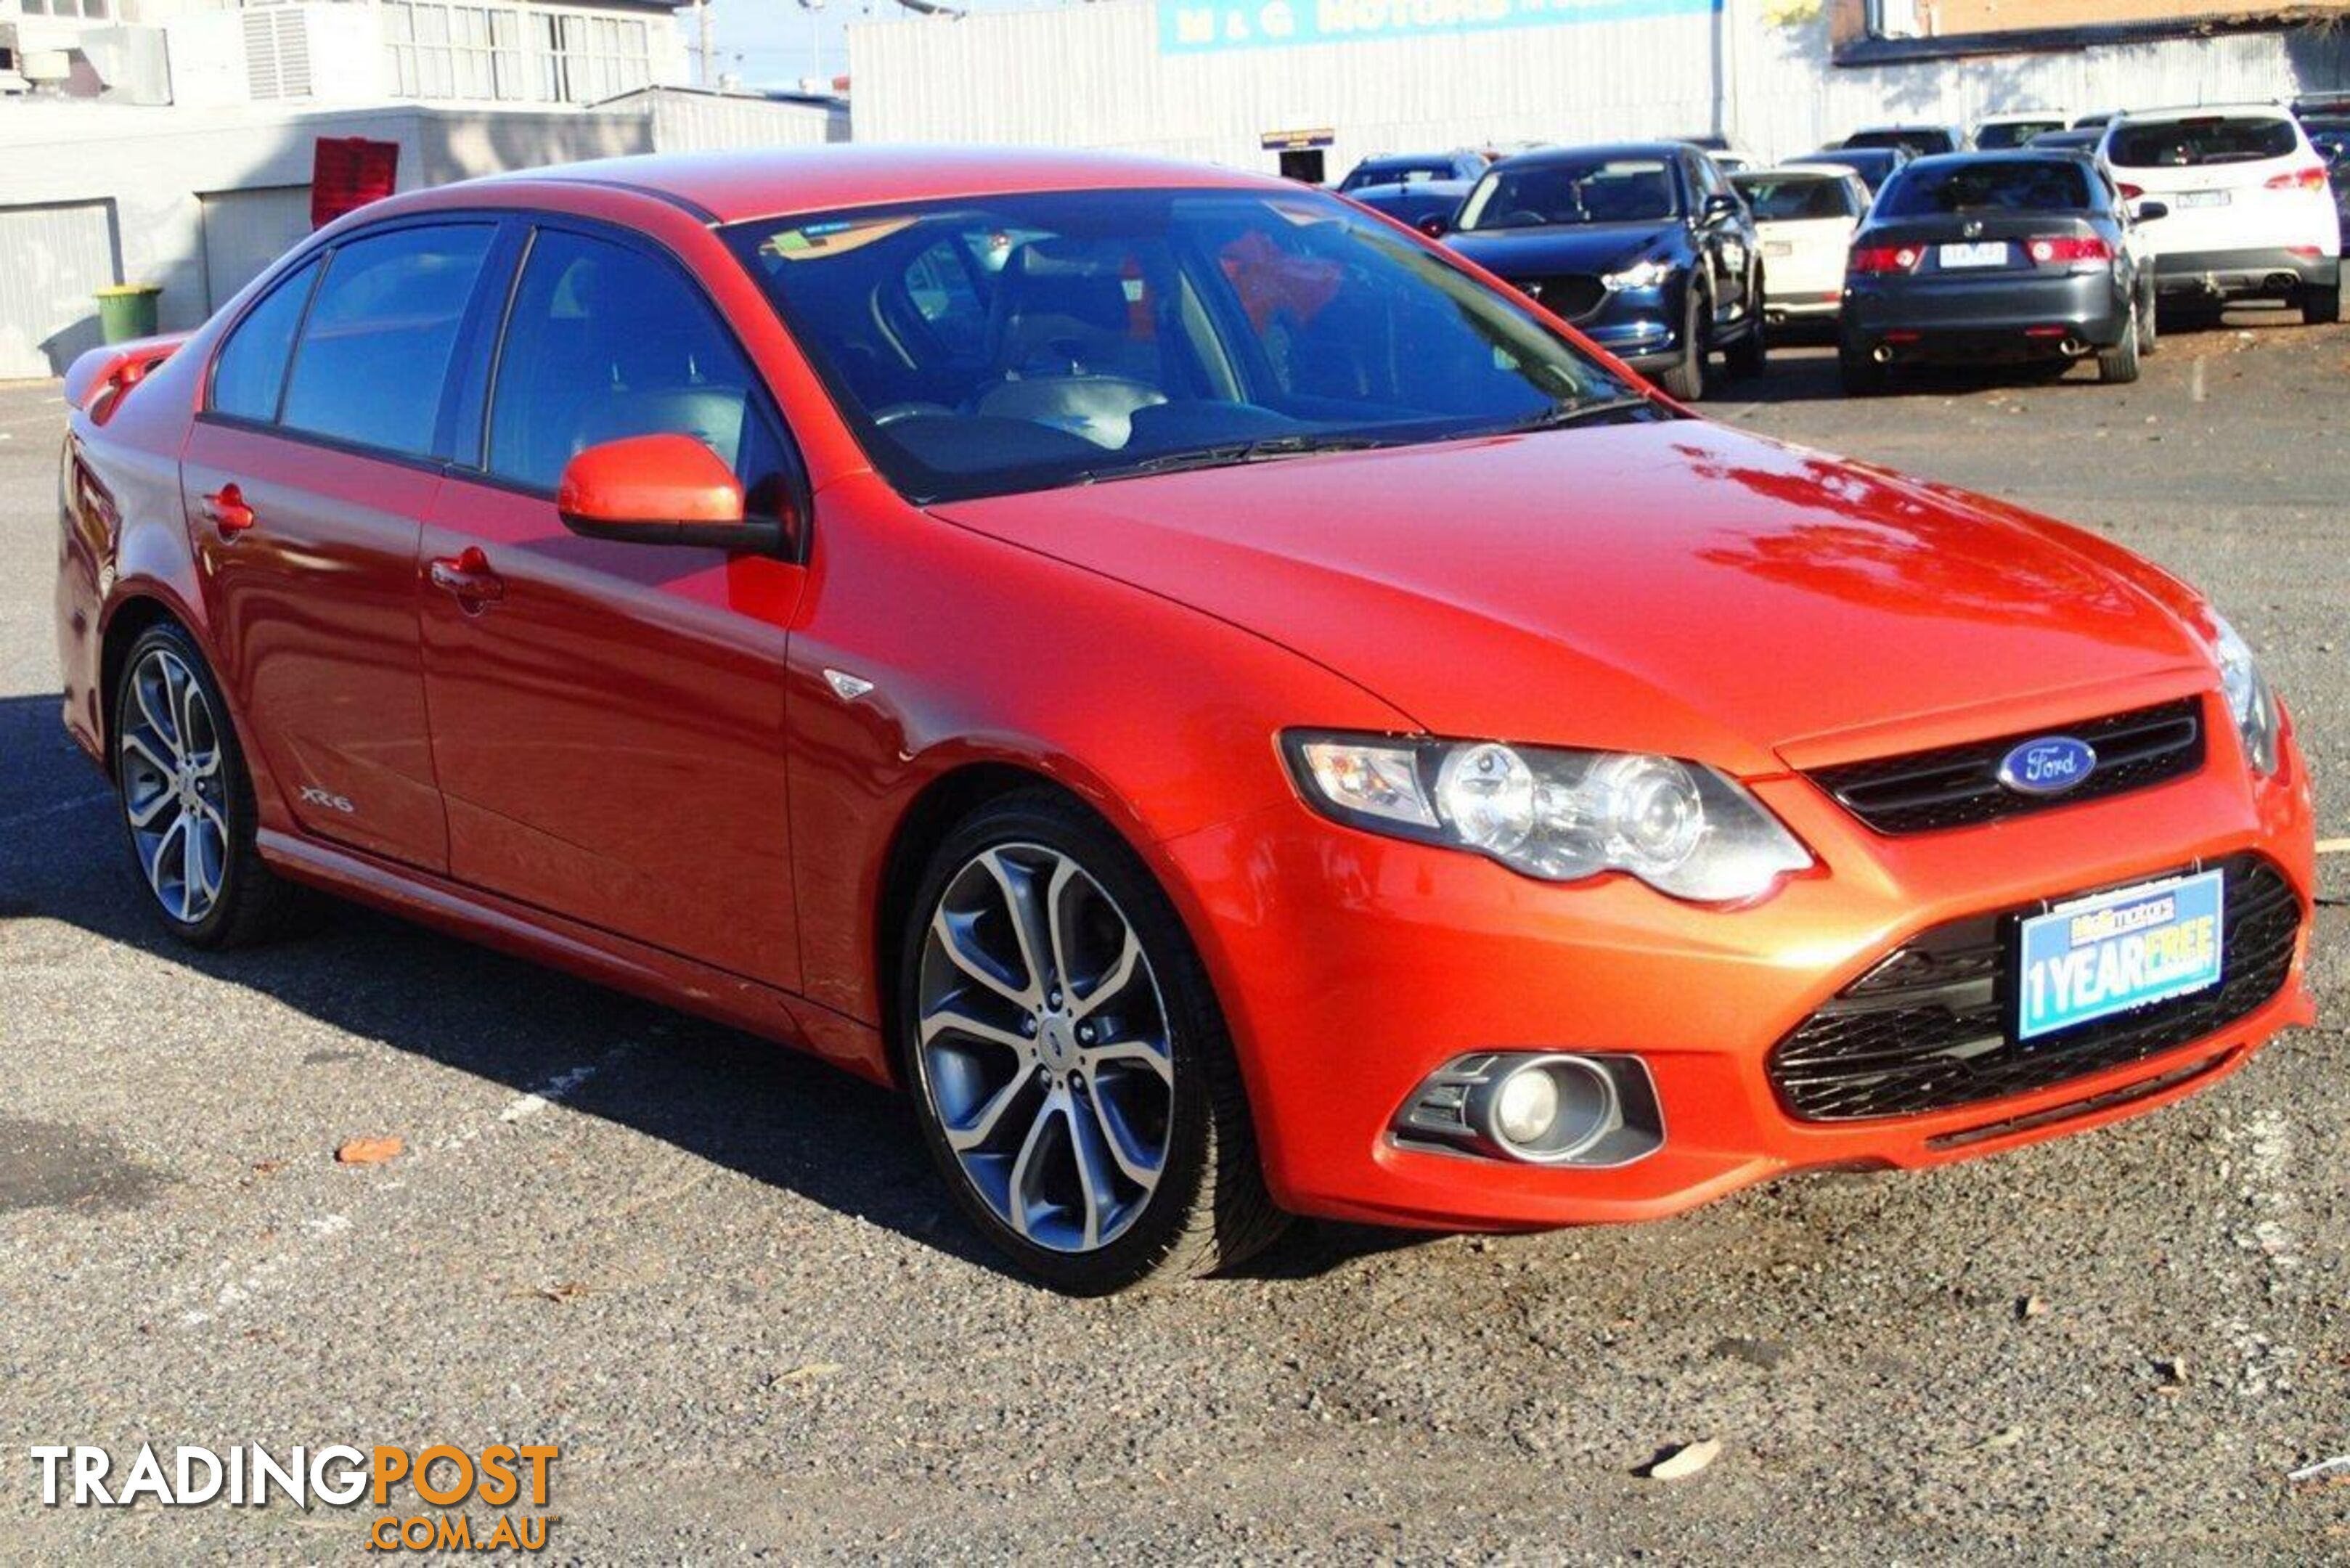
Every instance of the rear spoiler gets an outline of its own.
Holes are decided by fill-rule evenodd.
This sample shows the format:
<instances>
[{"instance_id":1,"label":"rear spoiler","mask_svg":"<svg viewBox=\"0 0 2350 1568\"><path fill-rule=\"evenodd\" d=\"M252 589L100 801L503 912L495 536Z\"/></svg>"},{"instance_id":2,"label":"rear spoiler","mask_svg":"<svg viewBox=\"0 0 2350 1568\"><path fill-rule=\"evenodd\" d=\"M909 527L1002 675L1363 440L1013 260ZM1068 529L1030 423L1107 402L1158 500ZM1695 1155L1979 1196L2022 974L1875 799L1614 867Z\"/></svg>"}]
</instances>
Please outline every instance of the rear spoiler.
<instances>
[{"instance_id":1,"label":"rear spoiler","mask_svg":"<svg viewBox=\"0 0 2350 1568\"><path fill-rule=\"evenodd\" d=\"M179 348L192 334L181 332L139 338L90 349L77 358L64 379L64 397L69 407L88 412L95 422L104 424L126 392Z\"/></svg>"}]
</instances>

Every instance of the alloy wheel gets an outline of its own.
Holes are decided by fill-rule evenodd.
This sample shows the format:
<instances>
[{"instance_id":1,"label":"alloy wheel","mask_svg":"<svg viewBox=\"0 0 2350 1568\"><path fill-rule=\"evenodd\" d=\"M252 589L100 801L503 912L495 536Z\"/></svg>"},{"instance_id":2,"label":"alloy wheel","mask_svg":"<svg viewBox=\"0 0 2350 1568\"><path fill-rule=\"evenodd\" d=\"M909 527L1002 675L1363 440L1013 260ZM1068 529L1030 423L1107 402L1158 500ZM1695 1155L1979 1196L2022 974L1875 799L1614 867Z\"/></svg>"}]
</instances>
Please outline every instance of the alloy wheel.
<instances>
[{"instance_id":1,"label":"alloy wheel","mask_svg":"<svg viewBox=\"0 0 2350 1568\"><path fill-rule=\"evenodd\" d=\"M166 648L150 648L140 659L128 683L129 711L120 715L118 753L121 805L142 871L165 913L184 925L202 922L220 898L228 863L227 781L221 738L213 708L188 664Z\"/></svg>"},{"instance_id":2,"label":"alloy wheel","mask_svg":"<svg viewBox=\"0 0 2350 1568\"><path fill-rule=\"evenodd\" d=\"M1127 915L1075 858L1043 846L1014 842L975 854L947 880L926 927L918 980L915 1056L927 1105L969 1185L1012 1233L1041 1248L1069 1254L1099 1251L1128 1231L1146 1210L1169 1160L1174 1106L1174 1052L1163 1001L1149 957Z\"/></svg>"}]
</instances>

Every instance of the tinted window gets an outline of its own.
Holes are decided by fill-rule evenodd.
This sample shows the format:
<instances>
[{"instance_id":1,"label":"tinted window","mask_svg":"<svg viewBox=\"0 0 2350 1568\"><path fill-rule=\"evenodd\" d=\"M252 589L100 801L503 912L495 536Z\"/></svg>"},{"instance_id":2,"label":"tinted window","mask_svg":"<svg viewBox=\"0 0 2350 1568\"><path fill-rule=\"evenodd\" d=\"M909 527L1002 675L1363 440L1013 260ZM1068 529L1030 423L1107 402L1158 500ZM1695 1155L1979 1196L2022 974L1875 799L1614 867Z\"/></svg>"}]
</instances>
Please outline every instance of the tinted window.
<instances>
[{"instance_id":1,"label":"tinted window","mask_svg":"<svg viewBox=\"0 0 2350 1568\"><path fill-rule=\"evenodd\" d=\"M1914 165L1903 171L1877 201L1878 217L1918 217L1965 212L2079 212L2095 206L2086 169L2073 160L2046 160Z\"/></svg>"},{"instance_id":2,"label":"tinted window","mask_svg":"<svg viewBox=\"0 0 2350 1568\"><path fill-rule=\"evenodd\" d=\"M1544 161L1490 170L1464 202L1459 225L1462 231L1667 220L1679 213L1677 181L1669 162L1663 158L1633 156Z\"/></svg>"},{"instance_id":3,"label":"tinted window","mask_svg":"<svg viewBox=\"0 0 2350 1568\"><path fill-rule=\"evenodd\" d=\"M396 452L429 452L452 351L494 230L485 224L411 227L351 241L335 249L302 331L281 419L287 427Z\"/></svg>"},{"instance_id":4,"label":"tinted window","mask_svg":"<svg viewBox=\"0 0 2350 1568\"><path fill-rule=\"evenodd\" d=\"M241 320L215 360L210 408L219 412L262 421L276 420L292 343L319 268L316 261L307 264L277 286Z\"/></svg>"},{"instance_id":5,"label":"tinted window","mask_svg":"<svg viewBox=\"0 0 2350 1568\"><path fill-rule=\"evenodd\" d=\"M2292 121L2277 118L2215 117L2121 126L2111 131L2106 154L2112 163L2125 168L2189 167L2268 160L2293 155L2300 143Z\"/></svg>"},{"instance_id":6,"label":"tinted window","mask_svg":"<svg viewBox=\"0 0 2350 1568\"><path fill-rule=\"evenodd\" d=\"M1402 444L1504 429L1564 407L1627 397L1632 389L1575 348L1546 318L1473 281L1441 257L1348 204L1315 192L1110 191L1015 195L741 224L730 237L830 385L868 455L901 492L924 499L1001 493L1135 472L1139 463L1238 461L1234 449L1269 441L1289 452L1324 444ZM910 265L944 240L963 248L1006 239L1003 259L970 274L987 307L979 353L967 353L937 334L910 331L892 315Z\"/></svg>"},{"instance_id":7,"label":"tinted window","mask_svg":"<svg viewBox=\"0 0 2350 1568\"><path fill-rule=\"evenodd\" d=\"M2061 120L2053 118L2045 120L2012 121L1987 124L1977 129L1974 144L1981 150L1992 151L2012 149L2024 145L2036 136L2063 130L2064 126Z\"/></svg>"},{"instance_id":8,"label":"tinted window","mask_svg":"<svg viewBox=\"0 0 2350 1568\"><path fill-rule=\"evenodd\" d=\"M1735 175L1732 182L1747 201L1758 220L1778 222L1843 218L1855 215L1859 210L1847 180L1831 176L1805 176Z\"/></svg>"},{"instance_id":9,"label":"tinted window","mask_svg":"<svg viewBox=\"0 0 2350 1568\"><path fill-rule=\"evenodd\" d=\"M1934 155L1958 151L1955 138L1947 130L1926 128L1890 128L1857 132L1847 138L1843 146L1852 149L1906 149L1917 155Z\"/></svg>"},{"instance_id":10,"label":"tinted window","mask_svg":"<svg viewBox=\"0 0 2350 1568\"><path fill-rule=\"evenodd\" d=\"M492 403L488 467L500 476L552 490L572 455L590 445L646 433L685 433L706 442L754 489L775 469L752 414L752 370L693 287L671 265L636 249L582 235L550 230L539 232L531 247L507 324Z\"/></svg>"},{"instance_id":11,"label":"tinted window","mask_svg":"<svg viewBox=\"0 0 2350 1568\"><path fill-rule=\"evenodd\" d=\"M1450 160L1367 160L1351 171L1341 184L1340 190L1350 192L1366 186L1391 183L1402 183L1456 178L1458 173Z\"/></svg>"},{"instance_id":12,"label":"tinted window","mask_svg":"<svg viewBox=\"0 0 2350 1568\"><path fill-rule=\"evenodd\" d=\"M1903 161L1903 154L1897 149L1856 149L1846 153L1824 153L1802 156L1786 160L1791 164L1812 166L1832 166L1852 170L1873 190L1880 185Z\"/></svg>"}]
</instances>

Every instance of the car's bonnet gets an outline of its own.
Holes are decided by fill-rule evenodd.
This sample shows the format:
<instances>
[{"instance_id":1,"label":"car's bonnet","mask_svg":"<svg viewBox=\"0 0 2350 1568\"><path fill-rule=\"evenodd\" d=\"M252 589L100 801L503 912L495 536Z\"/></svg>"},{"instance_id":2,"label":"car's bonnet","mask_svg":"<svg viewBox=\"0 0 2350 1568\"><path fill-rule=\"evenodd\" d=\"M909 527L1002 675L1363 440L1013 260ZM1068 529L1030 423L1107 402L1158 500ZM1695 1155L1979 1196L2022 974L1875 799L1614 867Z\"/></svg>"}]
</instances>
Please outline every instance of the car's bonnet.
<instances>
[{"instance_id":1,"label":"car's bonnet","mask_svg":"<svg viewBox=\"0 0 2350 1568\"><path fill-rule=\"evenodd\" d=\"M1606 271L1646 256L1676 230L1674 223L1644 223L1579 224L1472 231L1455 234L1448 242L1460 253L1490 270L1508 277L1538 271Z\"/></svg>"},{"instance_id":2,"label":"car's bonnet","mask_svg":"<svg viewBox=\"0 0 2350 1568\"><path fill-rule=\"evenodd\" d=\"M1752 774L1776 770L1778 747L1922 717L2192 668L2201 656L2178 617L2057 533L1913 481L1691 421L1669 421L1293 459L939 505L948 520L1091 568L1269 637L1353 679L1437 732L1670 752Z\"/></svg>"}]
</instances>

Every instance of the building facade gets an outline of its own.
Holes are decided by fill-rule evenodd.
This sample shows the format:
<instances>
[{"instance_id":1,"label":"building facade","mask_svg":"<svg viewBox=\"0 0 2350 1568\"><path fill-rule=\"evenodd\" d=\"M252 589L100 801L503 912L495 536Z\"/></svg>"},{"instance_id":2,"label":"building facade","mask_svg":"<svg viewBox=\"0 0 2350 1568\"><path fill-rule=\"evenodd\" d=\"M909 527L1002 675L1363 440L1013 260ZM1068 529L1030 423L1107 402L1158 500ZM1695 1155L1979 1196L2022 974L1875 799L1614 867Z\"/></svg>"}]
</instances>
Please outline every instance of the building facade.
<instances>
[{"instance_id":1,"label":"building facade","mask_svg":"<svg viewBox=\"0 0 2350 1568\"><path fill-rule=\"evenodd\" d=\"M2213 20L2211 0L2170 0L2168 17L2145 16L2157 0L2067 3L2081 16L2126 7L2136 17L2042 30L2029 40L1922 35L1915 8L1888 19L1885 0L1104 0L1053 9L858 24L848 31L859 140L1100 146L1267 170L1308 171L1297 151L1320 151L1326 179L1370 153L1626 138L1721 135L1767 157L1794 153L1887 119L1967 124L1983 112L2039 107L2085 111L2167 103L2275 99L2350 86L2350 28L2308 25L2314 14L2344 15L2340 3L2270 12L2231 7L2232 21ZM2054 14L2054 5L2002 6L2013 15Z\"/></svg>"}]
</instances>

